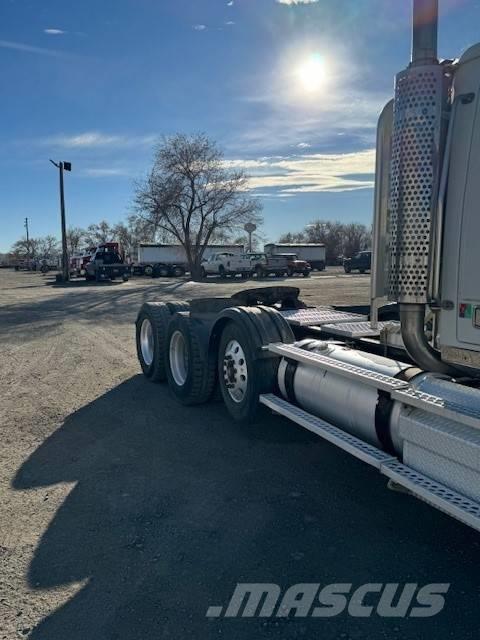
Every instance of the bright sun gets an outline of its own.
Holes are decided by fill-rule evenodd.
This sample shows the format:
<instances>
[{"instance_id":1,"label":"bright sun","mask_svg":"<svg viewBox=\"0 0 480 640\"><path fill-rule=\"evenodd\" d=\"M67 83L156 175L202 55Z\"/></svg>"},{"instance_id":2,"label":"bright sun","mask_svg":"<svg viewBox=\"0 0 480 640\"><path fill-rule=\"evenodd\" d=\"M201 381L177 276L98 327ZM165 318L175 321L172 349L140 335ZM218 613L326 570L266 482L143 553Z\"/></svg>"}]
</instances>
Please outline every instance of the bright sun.
<instances>
[{"instance_id":1,"label":"bright sun","mask_svg":"<svg viewBox=\"0 0 480 640\"><path fill-rule=\"evenodd\" d=\"M310 92L317 91L323 84L325 80L325 66L324 59L318 54L312 54L299 65L297 69L297 76L304 90Z\"/></svg>"}]
</instances>

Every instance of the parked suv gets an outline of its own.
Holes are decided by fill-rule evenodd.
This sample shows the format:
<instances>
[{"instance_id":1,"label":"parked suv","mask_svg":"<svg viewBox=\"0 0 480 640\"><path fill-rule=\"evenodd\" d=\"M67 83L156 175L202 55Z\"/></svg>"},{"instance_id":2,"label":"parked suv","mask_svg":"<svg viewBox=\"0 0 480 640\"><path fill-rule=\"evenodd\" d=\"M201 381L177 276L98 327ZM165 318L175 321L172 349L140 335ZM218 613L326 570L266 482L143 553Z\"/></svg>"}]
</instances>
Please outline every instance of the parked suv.
<instances>
[{"instance_id":1,"label":"parked suv","mask_svg":"<svg viewBox=\"0 0 480 640\"><path fill-rule=\"evenodd\" d=\"M345 258L343 264L345 273L350 273L355 270L356 270L363 274L364 273L371 270L371 251L361 251L353 257L349 258Z\"/></svg>"}]
</instances>

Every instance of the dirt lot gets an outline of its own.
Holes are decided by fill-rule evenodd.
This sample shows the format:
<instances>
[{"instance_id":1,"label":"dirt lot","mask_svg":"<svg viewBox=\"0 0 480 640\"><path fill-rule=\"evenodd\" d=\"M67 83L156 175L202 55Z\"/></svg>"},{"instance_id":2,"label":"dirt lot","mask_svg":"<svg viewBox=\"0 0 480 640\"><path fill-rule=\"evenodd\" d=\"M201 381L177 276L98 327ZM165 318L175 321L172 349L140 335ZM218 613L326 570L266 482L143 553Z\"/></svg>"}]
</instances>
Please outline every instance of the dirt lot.
<instances>
[{"instance_id":1,"label":"dirt lot","mask_svg":"<svg viewBox=\"0 0 480 640\"><path fill-rule=\"evenodd\" d=\"M478 638L479 535L408 496L391 492L377 473L289 422L269 416L247 430L231 422L220 403L192 409L178 406L165 387L150 384L138 373L132 325L141 302L149 299L181 300L200 295L225 295L242 286L242 282L198 284L172 280L134 280L126 284L55 287L47 275L0 271L1 482L0 487L0 637L68 640L252 638ZM344 616L316 619L206 619L207 607L227 604L237 582L279 583L284 588L296 583L451 583L444 612L431 619L351 618ZM336 270L298 282L304 298L311 303L367 303L368 276L346 276Z\"/></svg>"}]
</instances>

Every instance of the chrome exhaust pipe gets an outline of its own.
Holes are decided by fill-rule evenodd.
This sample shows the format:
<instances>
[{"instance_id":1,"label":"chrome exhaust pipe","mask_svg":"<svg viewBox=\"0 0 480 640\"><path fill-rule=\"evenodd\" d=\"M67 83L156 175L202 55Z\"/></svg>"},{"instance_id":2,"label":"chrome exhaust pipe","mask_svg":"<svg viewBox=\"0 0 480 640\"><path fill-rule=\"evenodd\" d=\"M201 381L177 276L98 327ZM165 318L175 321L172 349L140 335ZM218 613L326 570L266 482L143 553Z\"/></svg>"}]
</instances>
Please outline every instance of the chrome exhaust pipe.
<instances>
[{"instance_id":1,"label":"chrome exhaust pipe","mask_svg":"<svg viewBox=\"0 0 480 640\"><path fill-rule=\"evenodd\" d=\"M400 311L401 333L404 345L407 352L411 359L421 368L427 371L449 375L454 375L458 372L452 367L448 365L441 360L440 353L433 348L429 343L425 334L425 310L426 308L424 304L400 304Z\"/></svg>"}]
</instances>

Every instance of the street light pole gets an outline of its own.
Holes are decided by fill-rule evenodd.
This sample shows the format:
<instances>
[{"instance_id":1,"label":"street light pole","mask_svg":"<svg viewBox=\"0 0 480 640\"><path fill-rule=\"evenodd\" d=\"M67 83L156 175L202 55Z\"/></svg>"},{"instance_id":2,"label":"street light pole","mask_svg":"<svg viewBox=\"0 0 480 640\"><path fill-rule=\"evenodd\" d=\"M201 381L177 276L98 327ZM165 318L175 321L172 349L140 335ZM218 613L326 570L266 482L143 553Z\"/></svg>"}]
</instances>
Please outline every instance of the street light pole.
<instances>
[{"instance_id":1,"label":"street light pole","mask_svg":"<svg viewBox=\"0 0 480 640\"><path fill-rule=\"evenodd\" d=\"M65 202L64 191L64 170L71 171L71 163L67 162L61 162L57 163L52 160L50 160L59 170L60 205L61 213L62 250L62 273L63 281L69 281L70 277L70 273L68 259L68 254L66 230Z\"/></svg>"}]
</instances>

